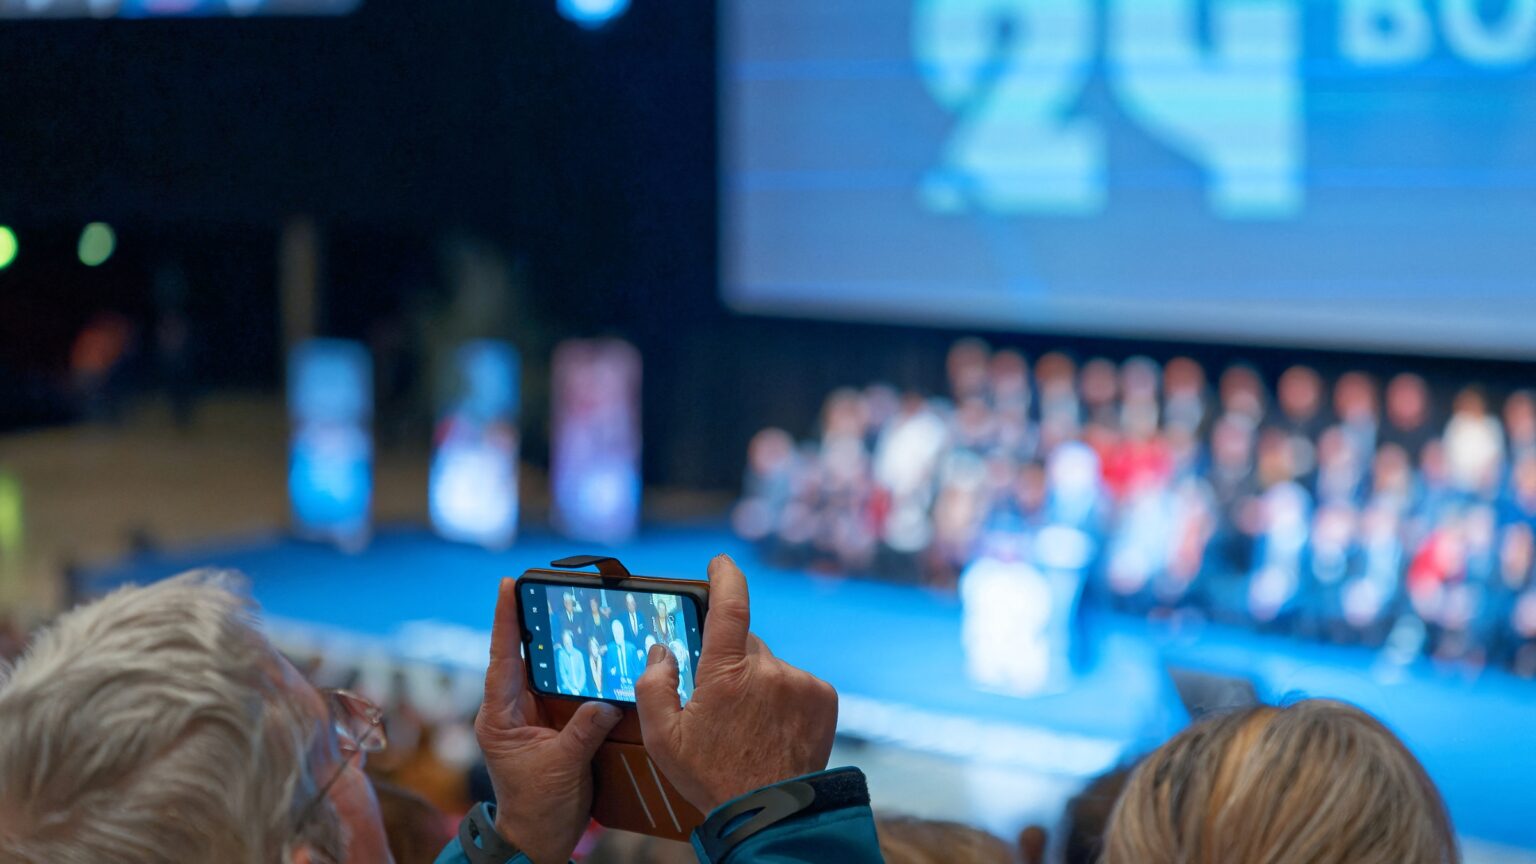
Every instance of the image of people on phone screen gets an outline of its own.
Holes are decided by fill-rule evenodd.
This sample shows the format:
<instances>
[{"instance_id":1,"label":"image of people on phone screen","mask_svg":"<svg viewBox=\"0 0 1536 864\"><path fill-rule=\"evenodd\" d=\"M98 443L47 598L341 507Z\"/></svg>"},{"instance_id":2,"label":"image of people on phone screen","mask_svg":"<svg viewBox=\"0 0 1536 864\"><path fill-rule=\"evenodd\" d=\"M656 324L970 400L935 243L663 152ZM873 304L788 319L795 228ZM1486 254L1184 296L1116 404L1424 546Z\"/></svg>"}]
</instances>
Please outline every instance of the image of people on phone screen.
<instances>
[{"instance_id":1,"label":"image of people on phone screen","mask_svg":"<svg viewBox=\"0 0 1536 864\"><path fill-rule=\"evenodd\" d=\"M554 682L543 681L561 695L621 701L634 701L636 684L645 669L648 650L655 644L663 644L677 659L680 674L679 696L685 702L693 693L693 671L699 645L697 625L690 623L692 607L685 613L684 604L693 602L676 595L641 591L613 591L583 587L544 585L550 635L553 645Z\"/></svg>"}]
</instances>

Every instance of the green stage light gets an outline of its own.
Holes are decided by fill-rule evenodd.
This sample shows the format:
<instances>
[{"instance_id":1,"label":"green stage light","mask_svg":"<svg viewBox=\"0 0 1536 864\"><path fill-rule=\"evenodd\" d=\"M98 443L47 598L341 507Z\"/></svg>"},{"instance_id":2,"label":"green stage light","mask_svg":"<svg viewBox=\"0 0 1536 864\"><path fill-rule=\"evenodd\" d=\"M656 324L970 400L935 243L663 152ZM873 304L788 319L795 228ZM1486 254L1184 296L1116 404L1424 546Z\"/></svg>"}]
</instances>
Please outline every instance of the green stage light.
<instances>
[{"instance_id":1,"label":"green stage light","mask_svg":"<svg viewBox=\"0 0 1536 864\"><path fill-rule=\"evenodd\" d=\"M85 226L80 237L77 250L80 261L88 267L100 266L110 258L115 250L116 238L113 229L105 223L94 222Z\"/></svg>"},{"instance_id":2,"label":"green stage light","mask_svg":"<svg viewBox=\"0 0 1536 864\"><path fill-rule=\"evenodd\" d=\"M16 235L12 229L7 226L0 225L0 269L5 269L15 260L19 251L19 244Z\"/></svg>"}]
</instances>

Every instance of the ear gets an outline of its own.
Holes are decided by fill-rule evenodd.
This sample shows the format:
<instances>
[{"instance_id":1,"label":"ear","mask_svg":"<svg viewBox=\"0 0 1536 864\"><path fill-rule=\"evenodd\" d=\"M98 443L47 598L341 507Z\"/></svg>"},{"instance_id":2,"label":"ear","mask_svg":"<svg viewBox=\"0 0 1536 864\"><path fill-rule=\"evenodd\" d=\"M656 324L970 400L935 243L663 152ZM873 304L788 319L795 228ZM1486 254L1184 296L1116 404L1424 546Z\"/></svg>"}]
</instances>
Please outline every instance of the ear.
<instances>
[{"instance_id":1,"label":"ear","mask_svg":"<svg viewBox=\"0 0 1536 864\"><path fill-rule=\"evenodd\" d=\"M1018 844L1025 864L1044 864L1048 838L1043 828L1037 825L1031 825L1022 830L1018 839Z\"/></svg>"}]
</instances>

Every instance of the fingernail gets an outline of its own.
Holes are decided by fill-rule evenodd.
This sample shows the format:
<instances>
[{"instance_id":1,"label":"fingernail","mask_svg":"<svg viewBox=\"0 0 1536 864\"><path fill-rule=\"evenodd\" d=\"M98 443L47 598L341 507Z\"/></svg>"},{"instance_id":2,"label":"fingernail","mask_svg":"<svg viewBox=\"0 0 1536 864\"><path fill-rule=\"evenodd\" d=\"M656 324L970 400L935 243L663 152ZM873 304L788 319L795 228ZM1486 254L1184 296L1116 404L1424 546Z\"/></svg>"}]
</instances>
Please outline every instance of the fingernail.
<instances>
[{"instance_id":1,"label":"fingernail","mask_svg":"<svg viewBox=\"0 0 1536 864\"><path fill-rule=\"evenodd\" d=\"M647 659L648 665L654 665L663 661L668 653L668 649L659 643L652 645L648 653Z\"/></svg>"},{"instance_id":2,"label":"fingernail","mask_svg":"<svg viewBox=\"0 0 1536 864\"><path fill-rule=\"evenodd\" d=\"M610 726L617 722L622 716L622 712L614 706L606 703L597 703L598 707L593 713L594 723L598 725Z\"/></svg>"}]
</instances>

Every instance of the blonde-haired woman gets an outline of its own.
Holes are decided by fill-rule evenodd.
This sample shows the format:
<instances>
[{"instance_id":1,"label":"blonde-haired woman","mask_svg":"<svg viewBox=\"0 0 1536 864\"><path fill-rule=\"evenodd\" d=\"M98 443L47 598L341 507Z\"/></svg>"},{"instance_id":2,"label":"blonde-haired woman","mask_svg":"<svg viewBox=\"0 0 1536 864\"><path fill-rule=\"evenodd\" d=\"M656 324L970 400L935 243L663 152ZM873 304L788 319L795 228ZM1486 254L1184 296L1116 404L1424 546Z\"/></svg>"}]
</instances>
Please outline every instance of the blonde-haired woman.
<instances>
[{"instance_id":1,"label":"blonde-haired woman","mask_svg":"<svg viewBox=\"0 0 1536 864\"><path fill-rule=\"evenodd\" d=\"M1103 864L1432 864L1455 864L1460 860L1452 827L1441 797L1420 764L1393 733L1359 708L1329 700L1306 700L1284 708L1258 707L1195 724L1152 753L1137 767L1114 810L1105 841Z\"/></svg>"}]
</instances>

